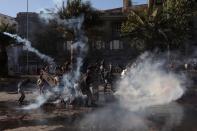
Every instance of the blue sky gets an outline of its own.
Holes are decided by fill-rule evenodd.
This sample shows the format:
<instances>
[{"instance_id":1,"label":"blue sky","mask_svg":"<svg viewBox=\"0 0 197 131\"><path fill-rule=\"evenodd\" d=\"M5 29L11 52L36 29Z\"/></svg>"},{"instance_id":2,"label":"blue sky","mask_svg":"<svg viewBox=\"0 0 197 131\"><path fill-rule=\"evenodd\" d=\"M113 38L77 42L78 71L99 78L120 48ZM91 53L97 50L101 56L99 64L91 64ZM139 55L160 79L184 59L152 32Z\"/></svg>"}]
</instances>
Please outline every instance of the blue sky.
<instances>
[{"instance_id":1,"label":"blue sky","mask_svg":"<svg viewBox=\"0 0 197 131\"><path fill-rule=\"evenodd\" d=\"M0 0L0 13L15 17L18 11L19 12L25 12L26 10L26 1L28 0ZM29 11L34 12L41 10L39 9L47 8L51 8L55 7L55 1L57 2L62 0L29 0ZM122 0L90 0L90 1L95 8L100 9L108 9L117 7L121 7L122 5ZM135 4L140 4L145 3L148 1L146 0L133 0L134 5ZM65 1L67 0L63 0Z\"/></svg>"}]
</instances>

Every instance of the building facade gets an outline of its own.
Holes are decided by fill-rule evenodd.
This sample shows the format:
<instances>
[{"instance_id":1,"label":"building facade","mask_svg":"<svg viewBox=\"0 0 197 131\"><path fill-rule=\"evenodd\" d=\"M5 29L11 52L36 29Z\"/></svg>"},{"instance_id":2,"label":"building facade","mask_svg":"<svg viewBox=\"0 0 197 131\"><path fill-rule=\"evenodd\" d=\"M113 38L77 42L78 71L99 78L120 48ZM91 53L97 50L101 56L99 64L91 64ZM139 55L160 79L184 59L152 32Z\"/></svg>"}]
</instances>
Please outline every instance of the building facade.
<instances>
[{"instance_id":1,"label":"building facade","mask_svg":"<svg viewBox=\"0 0 197 131\"><path fill-rule=\"evenodd\" d=\"M148 9L146 8L151 8L155 6L161 6L165 0L148 0L147 4L139 5L133 5L131 0L123 0L123 7L105 10L100 10L100 17L102 21L103 25L98 28L103 31L102 35L97 36L89 39L89 52L85 61L86 63L96 62L100 61L104 59L107 63L111 63L115 65L119 65L124 66L129 61L130 61L137 56L137 53L132 47L129 43L132 43L125 40L121 38L121 27L122 23L127 19L127 16L130 10L139 10L137 11ZM35 40L35 34L46 28L44 23L39 19L39 14L31 12L28 13L24 12L22 13L18 13L15 19L18 23L17 34L25 38L28 38L32 42L32 46L36 46L40 44ZM23 52L19 59L19 64L18 73L23 71L28 72L31 74L38 71L39 68L43 65L42 61L33 54L25 52ZM57 44L54 49L55 55L51 56L57 61L61 64L66 60L70 60L70 53L72 41L65 41L65 42ZM131 41L134 42L140 42L138 41ZM28 24L27 21L27 16L28 18ZM43 48L47 48L47 46ZM42 52L47 53L48 52Z\"/></svg>"},{"instance_id":2,"label":"building facade","mask_svg":"<svg viewBox=\"0 0 197 131\"><path fill-rule=\"evenodd\" d=\"M0 26L3 24L7 24L14 27L14 29L15 27L17 31L18 28L18 22L17 24L16 19L10 16L5 15L0 13Z\"/></svg>"},{"instance_id":3,"label":"building facade","mask_svg":"<svg viewBox=\"0 0 197 131\"><path fill-rule=\"evenodd\" d=\"M8 64L8 66L7 64L8 68L9 74L13 74L16 73L17 69L18 71L19 64L18 66L18 61L19 55L21 51L21 47L17 46L15 46L11 45L7 47ZM0 26L8 26L12 28L17 32L18 30L18 24L15 18L13 18L13 17L2 14L0 14Z\"/></svg>"},{"instance_id":4,"label":"building facade","mask_svg":"<svg viewBox=\"0 0 197 131\"><path fill-rule=\"evenodd\" d=\"M90 52L94 52L89 56L93 57L88 59L93 60L101 60L103 59L107 61L107 63L111 63L117 65L123 66L129 61L136 57L137 53L132 47L127 40L123 39L121 36L121 26L123 22L127 20L127 16L131 9L132 10L144 10L148 8L148 4L140 5L132 5L132 2L128 0L123 0L123 7L105 10L101 11L101 13L100 17L104 24L100 27L104 32L102 37L98 36L98 38L94 40L93 41L90 45L92 47L90 51Z\"/></svg>"}]
</instances>

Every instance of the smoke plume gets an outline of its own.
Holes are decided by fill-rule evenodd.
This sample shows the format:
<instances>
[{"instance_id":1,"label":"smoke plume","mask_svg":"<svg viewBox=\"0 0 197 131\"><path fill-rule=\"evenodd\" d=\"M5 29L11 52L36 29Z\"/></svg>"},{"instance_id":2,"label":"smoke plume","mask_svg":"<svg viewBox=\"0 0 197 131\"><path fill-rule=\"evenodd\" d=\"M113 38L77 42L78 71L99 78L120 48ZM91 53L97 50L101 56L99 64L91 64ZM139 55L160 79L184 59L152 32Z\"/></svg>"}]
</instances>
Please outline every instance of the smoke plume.
<instances>
[{"instance_id":1,"label":"smoke plume","mask_svg":"<svg viewBox=\"0 0 197 131\"><path fill-rule=\"evenodd\" d=\"M128 110L122 107L116 103L115 105L111 105L102 109L98 110L87 115L80 121L76 123L79 128L79 130L84 131L137 131L170 131L175 128L179 125L181 124L184 115L184 111L183 109L179 104L175 103L170 103L170 104L151 107L147 107L146 109L142 110L134 111Z\"/></svg>"},{"instance_id":2,"label":"smoke plume","mask_svg":"<svg viewBox=\"0 0 197 131\"><path fill-rule=\"evenodd\" d=\"M161 60L155 60L152 56L147 53L146 53L142 55L141 55L139 59L130 67L128 67L125 76L120 80L117 91L115 94L118 98L119 99L121 104L126 107L132 110L137 110L141 108L144 108L156 105L160 105L167 104L178 99L184 94L185 78L184 76L175 74L164 69L165 61Z\"/></svg>"},{"instance_id":3,"label":"smoke plume","mask_svg":"<svg viewBox=\"0 0 197 131\"><path fill-rule=\"evenodd\" d=\"M50 22L50 20L54 20L60 25L65 27L65 29L70 29L74 31L75 38L74 41L71 46L71 50L73 51L77 51L77 54L75 54L74 59L76 59L76 63L73 64L72 70L67 73L63 74L63 76L61 80L60 78L60 83L63 83L63 85L60 84L58 91L60 92L61 96L62 100L63 98L65 102L72 102L72 99L73 101L75 97L83 97L80 89L79 88L75 88L78 83L81 76L81 68L83 64L83 60L86 55L87 49L88 49L86 45L86 44L88 40L84 33L84 32L82 29L82 25L84 20L84 16L82 15L78 17L74 17L70 19L60 19L60 18L57 13L53 12L45 12L40 14L40 18L46 22L46 24ZM25 109L31 109L38 108L46 102L49 98L50 97L42 97L42 99L38 98L36 102L36 103L31 104ZM56 95L57 94L53 91L50 92L52 97Z\"/></svg>"},{"instance_id":4,"label":"smoke plume","mask_svg":"<svg viewBox=\"0 0 197 131\"><path fill-rule=\"evenodd\" d=\"M89 131L92 130L97 131L101 130L108 131L118 131L123 130L142 131L157 130L166 131L170 131L181 123L184 113L182 107L174 101L178 100L184 93L185 89L185 84L186 80L184 76L173 73L165 69L166 65L165 60L163 60L153 56L153 54L148 53L144 53L135 62L124 71L124 74L120 80L117 86L117 90L114 94L117 100L117 101L108 106L101 109L93 112L85 116L80 122L80 129Z\"/></svg>"},{"instance_id":5,"label":"smoke plume","mask_svg":"<svg viewBox=\"0 0 197 131\"><path fill-rule=\"evenodd\" d=\"M36 49L31 46L31 42L27 40L22 38L19 36L15 34L11 34L6 32L4 32L4 35L6 35L14 39L17 39L15 40L19 43L17 44L22 44L25 48L23 49L34 53L40 58L46 62L50 64L53 64L54 63L54 59L46 55L41 53Z\"/></svg>"},{"instance_id":6,"label":"smoke plume","mask_svg":"<svg viewBox=\"0 0 197 131\"><path fill-rule=\"evenodd\" d=\"M52 93L48 91L45 95L39 95L36 99L34 103L31 103L31 104L24 107L21 109L27 110L31 110L29 109L33 110L31 109L36 109L43 105L52 95Z\"/></svg>"},{"instance_id":7,"label":"smoke plume","mask_svg":"<svg viewBox=\"0 0 197 131\"><path fill-rule=\"evenodd\" d=\"M83 62L83 60L86 55L87 50L87 46L86 44L88 41L87 37L86 37L84 32L82 29L82 25L84 21L84 15L82 15L78 17L74 17L70 19L62 19L56 14L58 13L50 12L44 12L46 13L41 13L40 16L41 19L45 20L46 23L50 22L50 20L54 20L60 25L64 26L65 29L70 29L74 31L75 38L74 41L71 46L71 50L73 51L77 51L77 54L75 54L74 59L76 59L76 67L73 67L73 70L70 72L66 74L64 74L63 79L64 84L64 88L73 89L74 89L74 85L79 79L81 75L81 72L80 72Z\"/></svg>"}]
</instances>

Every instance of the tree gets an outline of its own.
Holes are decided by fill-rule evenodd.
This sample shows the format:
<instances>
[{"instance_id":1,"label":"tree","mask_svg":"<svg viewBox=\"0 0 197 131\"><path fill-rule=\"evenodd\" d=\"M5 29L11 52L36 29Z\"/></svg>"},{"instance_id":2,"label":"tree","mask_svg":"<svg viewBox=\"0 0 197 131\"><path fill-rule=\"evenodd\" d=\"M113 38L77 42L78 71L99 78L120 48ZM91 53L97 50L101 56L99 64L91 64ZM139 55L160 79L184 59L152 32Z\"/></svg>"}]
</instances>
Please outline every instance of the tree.
<instances>
[{"instance_id":1,"label":"tree","mask_svg":"<svg viewBox=\"0 0 197 131\"><path fill-rule=\"evenodd\" d=\"M187 40L190 36L192 27L190 25L192 17L192 6L194 3L194 1L192 0L168 0L164 3L163 10L166 21L166 26L165 24L166 29L165 31L168 36L169 41L172 48L173 50L173 47L177 48L185 47L185 40Z\"/></svg>"},{"instance_id":2,"label":"tree","mask_svg":"<svg viewBox=\"0 0 197 131\"><path fill-rule=\"evenodd\" d=\"M162 39L166 41L167 40L166 35L163 31L162 27L160 26L166 21L161 17L162 13L157 10L150 14L147 10L140 12L131 11L129 15L128 16L128 20L124 23L123 24L121 29L122 31L122 36L125 37L126 37L135 41L141 41L141 43L139 42L134 42L132 46L136 47L137 49L141 51L148 50L152 50L156 47L162 46L157 43L157 42ZM162 48L164 48L163 46Z\"/></svg>"},{"instance_id":3,"label":"tree","mask_svg":"<svg viewBox=\"0 0 197 131\"><path fill-rule=\"evenodd\" d=\"M140 40L145 42L142 44L137 43L137 46L135 43L132 45L141 51L148 50L152 50L156 48L158 48L162 50L165 50L169 48L171 49L175 49L180 48L184 43L184 39L185 41L188 37L189 32L189 25L190 9L191 2L186 0L168 0L164 3L163 7L145 10L144 12L140 12L130 11L132 12L128 15L128 19L122 26L122 32L123 36L133 40L134 39ZM154 11L149 11L152 10Z\"/></svg>"},{"instance_id":4,"label":"tree","mask_svg":"<svg viewBox=\"0 0 197 131\"><path fill-rule=\"evenodd\" d=\"M15 29L13 25L10 25L2 22L0 26L0 76L7 76L8 74L8 58L6 49L14 40L11 38L3 34L3 32L7 32L14 33L15 31Z\"/></svg>"},{"instance_id":5,"label":"tree","mask_svg":"<svg viewBox=\"0 0 197 131\"><path fill-rule=\"evenodd\" d=\"M99 34L101 34L101 32L96 28L103 23L101 21L99 18L99 12L93 8L92 7L90 2L88 1L84 2L81 0L68 0L66 6L63 5L62 8L59 9L58 13L61 19L68 19L73 17L77 17L81 15L84 15L84 21L82 27L82 28L84 31L86 36L88 36L88 38L93 38ZM74 51L71 51L71 62L72 64L75 60L76 61L74 57L76 57L73 55L78 53ZM71 34L73 37L70 38L74 38L74 34L72 30L65 29L64 32L68 34Z\"/></svg>"},{"instance_id":6,"label":"tree","mask_svg":"<svg viewBox=\"0 0 197 131\"><path fill-rule=\"evenodd\" d=\"M77 17L81 15L84 15L84 19L83 28L86 32L87 34L88 32L88 31L92 29L96 26L100 25L101 22L99 18L99 12L90 5L92 4L88 1L84 2L81 0L67 0L67 4L65 7L63 4L62 8L59 9L58 13L60 17L60 18L65 19L69 19L73 17Z\"/></svg>"}]
</instances>

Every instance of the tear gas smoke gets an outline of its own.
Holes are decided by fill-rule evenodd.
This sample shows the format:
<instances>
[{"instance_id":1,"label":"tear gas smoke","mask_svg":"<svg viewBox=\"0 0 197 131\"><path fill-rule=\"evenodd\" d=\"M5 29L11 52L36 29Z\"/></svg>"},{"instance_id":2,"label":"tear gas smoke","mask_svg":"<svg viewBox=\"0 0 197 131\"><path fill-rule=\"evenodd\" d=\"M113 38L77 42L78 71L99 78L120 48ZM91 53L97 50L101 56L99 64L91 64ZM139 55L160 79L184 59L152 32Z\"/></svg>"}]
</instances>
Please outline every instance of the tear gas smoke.
<instances>
[{"instance_id":1,"label":"tear gas smoke","mask_svg":"<svg viewBox=\"0 0 197 131\"><path fill-rule=\"evenodd\" d=\"M82 29L82 25L84 21L84 16L82 15L78 17L74 17L70 19L62 19L56 14L58 13L51 12L53 13L46 12L40 14L40 18L46 20L44 21L48 23L51 20L55 20L58 24L63 26L67 29L71 29L74 31L75 37L74 43L72 43L71 48L72 52L73 51L77 50L77 54L75 55L76 63L76 67L70 72L66 74L64 74L63 79L64 84L64 88L73 89L74 89L74 84L79 81L81 74L80 70L83 63L83 60L85 56L87 51L87 47L86 44L88 41L87 37L85 35L83 30Z\"/></svg>"},{"instance_id":2,"label":"tear gas smoke","mask_svg":"<svg viewBox=\"0 0 197 131\"><path fill-rule=\"evenodd\" d=\"M46 55L41 53L36 49L31 46L31 42L25 39L24 39L19 36L15 34L9 34L11 33L4 32L4 35L6 35L12 38L17 40L18 44L22 44L25 48L23 49L34 53L39 57L46 62L50 64L54 64L54 59Z\"/></svg>"},{"instance_id":3,"label":"tear gas smoke","mask_svg":"<svg viewBox=\"0 0 197 131\"><path fill-rule=\"evenodd\" d=\"M159 115L163 114L167 118L164 125L161 130L170 130L174 126L180 124L183 114L182 108L177 105L173 106L167 105L170 103L177 100L183 95L184 91L184 87L185 81L184 77L180 77L177 75L170 72L166 72L163 68L165 61L157 60L156 61L148 54L146 53L140 57L135 64L128 68L123 77L120 81L115 95L119 102L98 111L92 113L88 115L80 122L80 126L81 130L133 130L140 131L149 130L150 127L154 127L154 120L149 119L154 113ZM51 13L42 13L41 16L47 23L51 20L56 20L58 24L62 25L66 28L73 29L75 34L75 43L72 44L72 50L77 50L78 52L76 59L76 67L72 71L68 73L63 75L64 88L61 93L65 101L75 98L79 91L74 88L81 75L80 70L83 63L83 59L87 51L86 42L87 44L87 36L86 38L82 29L81 29L84 19L83 15L79 17L67 20L63 20L59 18L57 14ZM157 109L154 107L160 105ZM47 101L47 97L46 97L44 101ZM39 104L37 107L42 106ZM44 103L42 102L36 102L38 103ZM166 109L163 107L166 106Z\"/></svg>"},{"instance_id":4,"label":"tear gas smoke","mask_svg":"<svg viewBox=\"0 0 197 131\"><path fill-rule=\"evenodd\" d=\"M60 83L63 83L63 88L62 87L56 87L58 88L62 88L58 91L62 93L61 94L62 100L63 98L65 102L71 102L76 97L80 97L84 98L84 97L81 92L81 90L77 89L75 85L77 84L79 80L81 75L81 71L80 71L83 64L83 60L85 56L87 51L87 47L86 44L88 40L84 33L82 29L82 25L84 20L84 16L82 15L78 17L74 17L70 19L66 20L64 20L60 19L58 15L55 13L46 13L46 12L40 14L40 18L44 20L47 24L50 20L54 20L57 21L58 24L63 26L66 28L72 29L74 31L75 37L74 43L71 46L71 50L75 51L76 50L77 50L77 54L75 56L76 62L76 66L73 66L72 70L68 73L64 74L62 79L60 79ZM50 98L48 97L42 97L42 99L39 99L38 97L38 101L32 105L32 104L28 106L28 109L32 109L31 107L35 108L34 107L38 108L43 104ZM52 90L51 94L52 92L51 96L54 96L55 94Z\"/></svg>"},{"instance_id":5,"label":"tear gas smoke","mask_svg":"<svg viewBox=\"0 0 197 131\"><path fill-rule=\"evenodd\" d=\"M50 92L48 92L44 95L40 95L37 97L35 102L29 105L22 108L23 109L25 110L36 109L43 105L52 95L52 93Z\"/></svg>"},{"instance_id":6,"label":"tear gas smoke","mask_svg":"<svg viewBox=\"0 0 197 131\"><path fill-rule=\"evenodd\" d=\"M6 32L4 32L4 34L12 38L17 40L18 44L22 44L25 48L22 49L35 53L38 57L46 62L52 66L52 68L51 66L52 70L54 70L53 67L54 69L56 65L55 64L54 59L46 55L41 53L36 49L31 46L31 42L27 40L22 38L19 36L15 34L11 34ZM45 95L41 95L37 97L35 103L33 103L25 107L22 108L26 110L32 109L36 109L43 105L50 97L51 95L52 97L52 93L48 91Z\"/></svg>"},{"instance_id":7,"label":"tear gas smoke","mask_svg":"<svg viewBox=\"0 0 197 131\"><path fill-rule=\"evenodd\" d=\"M171 104L151 107L146 108L146 110L131 111L121 107L121 106L117 104L115 105L111 105L102 109L96 111L86 115L82 120L76 123L77 124L76 126L80 128L81 131L112 131L131 131L129 130L136 131L152 131L150 130L157 131L170 131L177 126L181 124L184 115L184 111L182 107L179 104L175 103L169 103Z\"/></svg>"},{"instance_id":8,"label":"tear gas smoke","mask_svg":"<svg viewBox=\"0 0 197 131\"><path fill-rule=\"evenodd\" d=\"M141 108L144 108L156 105L161 105L169 103L178 99L184 94L184 86L186 81L184 76L180 76L175 74L171 72L168 72L163 69L164 67L165 61L159 60L154 60L154 58L147 53L145 53L138 59L136 63L126 69L127 70L125 74L119 83L118 88L115 94L116 96L119 100L122 105L131 110L137 110Z\"/></svg>"},{"instance_id":9,"label":"tear gas smoke","mask_svg":"<svg viewBox=\"0 0 197 131\"><path fill-rule=\"evenodd\" d=\"M67 74L64 74L63 78L64 84L64 90L68 90L69 88L72 97L70 98L63 98L66 99L74 99L75 97L79 97L79 96L77 95L82 94L81 91L74 88L76 83L78 83L81 76L81 68L83 64L83 60L85 56L87 51L87 47L86 44L88 40L86 36L84 34L83 30L80 28L82 28L82 24L84 20L84 16L82 14L82 16L68 20L66 20L63 22L65 27L72 27L73 31L74 29L75 37L75 42L72 44L71 49L72 51L76 51L77 49L77 55L74 56L76 60L76 67L73 67L73 70Z\"/></svg>"},{"instance_id":10,"label":"tear gas smoke","mask_svg":"<svg viewBox=\"0 0 197 131\"><path fill-rule=\"evenodd\" d=\"M166 71L164 67L165 61L157 58L157 61L150 53L145 53L139 57L136 62L126 69L124 75L119 82L117 86L117 90L114 94L118 101L100 110L91 113L85 116L85 118L80 121L80 127L82 131L89 130L104 130L115 131L124 130L143 131L154 130L169 131L176 126L180 124L183 117L183 110L181 106L174 102L178 99L183 95L185 90L184 88L186 80L184 76L180 76L171 72ZM163 126L157 124L163 121Z\"/></svg>"}]
</instances>

